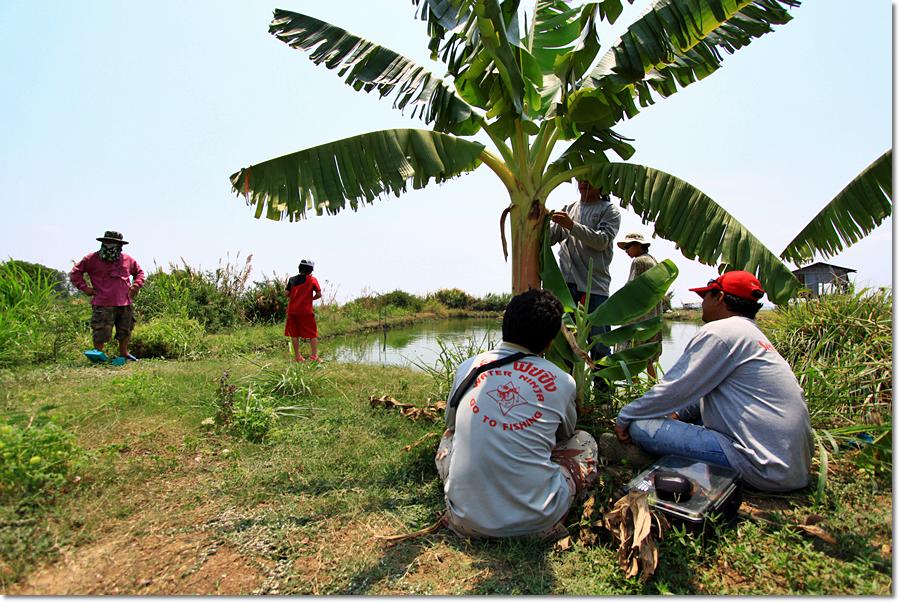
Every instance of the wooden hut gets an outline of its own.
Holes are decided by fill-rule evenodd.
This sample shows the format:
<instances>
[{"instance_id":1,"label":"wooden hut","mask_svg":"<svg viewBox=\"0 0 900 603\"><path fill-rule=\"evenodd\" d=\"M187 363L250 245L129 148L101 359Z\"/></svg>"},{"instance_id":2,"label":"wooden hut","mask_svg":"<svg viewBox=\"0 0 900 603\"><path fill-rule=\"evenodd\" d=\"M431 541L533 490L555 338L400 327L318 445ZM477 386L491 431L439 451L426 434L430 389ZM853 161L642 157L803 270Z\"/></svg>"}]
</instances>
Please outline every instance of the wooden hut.
<instances>
[{"instance_id":1,"label":"wooden hut","mask_svg":"<svg viewBox=\"0 0 900 603\"><path fill-rule=\"evenodd\" d=\"M793 273L803 285L805 289L809 289L811 298L818 298L824 295L846 292L850 284L848 274L857 270L820 262L816 262L793 271Z\"/></svg>"}]
</instances>

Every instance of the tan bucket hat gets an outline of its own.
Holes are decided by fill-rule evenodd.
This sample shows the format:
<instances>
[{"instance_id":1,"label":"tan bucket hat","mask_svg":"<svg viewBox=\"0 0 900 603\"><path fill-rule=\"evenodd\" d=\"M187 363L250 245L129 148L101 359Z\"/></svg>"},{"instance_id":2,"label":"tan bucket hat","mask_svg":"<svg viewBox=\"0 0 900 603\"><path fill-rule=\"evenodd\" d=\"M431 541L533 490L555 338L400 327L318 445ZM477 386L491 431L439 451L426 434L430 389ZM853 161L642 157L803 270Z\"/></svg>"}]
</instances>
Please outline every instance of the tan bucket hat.
<instances>
[{"instance_id":1,"label":"tan bucket hat","mask_svg":"<svg viewBox=\"0 0 900 603\"><path fill-rule=\"evenodd\" d=\"M642 245L646 248L650 246L650 244L644 237L641 233L630 233L625 236L624 240L617 243L617 246L621 249L626 249L630 244L634 243L638 243Z\"/></svg>"}]
</instances>

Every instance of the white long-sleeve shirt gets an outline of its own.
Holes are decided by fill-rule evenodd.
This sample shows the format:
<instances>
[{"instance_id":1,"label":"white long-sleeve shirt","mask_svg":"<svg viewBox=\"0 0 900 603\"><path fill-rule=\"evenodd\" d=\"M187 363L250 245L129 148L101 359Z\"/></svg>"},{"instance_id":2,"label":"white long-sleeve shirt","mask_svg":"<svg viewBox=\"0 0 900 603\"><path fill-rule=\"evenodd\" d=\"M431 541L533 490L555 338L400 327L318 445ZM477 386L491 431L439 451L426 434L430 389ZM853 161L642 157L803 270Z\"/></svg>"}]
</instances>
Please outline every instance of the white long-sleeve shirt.
<instances>
[{"instance_id":1,"label":"white long-sleeve shirt","mask_svg":"<svg viewBox=\"0 0 900 603\"><path fill-rule=\"evenodd\" d=\"M660 418L700 401L702 424L717 433L728 461L749 485L762 489L780 491L796 489L807 485L813 445L809 416L801 388L789 365L775 349L753 320L743 317L733 316L705 324L689 342L683 354L661 381L636 400L625 406L618 415L617 424L625 428L633 420Z\"/></svg>"}]
</instances>

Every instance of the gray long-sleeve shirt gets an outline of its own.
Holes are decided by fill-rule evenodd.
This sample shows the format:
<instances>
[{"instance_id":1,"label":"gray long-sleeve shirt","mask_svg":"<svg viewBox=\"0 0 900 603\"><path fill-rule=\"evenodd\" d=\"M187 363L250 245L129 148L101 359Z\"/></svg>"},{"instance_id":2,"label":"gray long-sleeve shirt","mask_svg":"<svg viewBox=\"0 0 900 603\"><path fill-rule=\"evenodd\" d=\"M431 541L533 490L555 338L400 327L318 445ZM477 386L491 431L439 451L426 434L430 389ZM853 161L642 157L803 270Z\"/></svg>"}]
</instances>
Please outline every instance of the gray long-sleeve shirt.
<instances>
[{"instance_id":1,"label":"gray long-sleeve shirt","mask_svg":"<svg viewBox=\"0 0 900 603\"><path fill-rule=\"evenodd\" d=\"M809 415L801 388L790 367L751 319L733 316L705 324L687 345L684 353L660 382L620 411L616 424L625 428L633 420L658 418L700 402L703 425L717 433L728 461L750 485L761 489L779 491L796 489L807 485L813 444Z\"/></svg>"},{"instance_id":2,"label":"gray long-sleeve shirt","mask_svg":"<svg viewBox=\"0 0 900 603\"><path fill-rule=\"evenodd\" d=\"M554 223L550 224L550 244L561 243L559 254L560 269L567 282L575 282L580 292L586 291L589 259L593 259L591 295L609 295L610 279L609 267L613 257L613 243L620 227L621 217L618 209L613 203L601 199L586 204L579 201L563 208L575 224L570 231Z\"/></svg>"}]
</instances>

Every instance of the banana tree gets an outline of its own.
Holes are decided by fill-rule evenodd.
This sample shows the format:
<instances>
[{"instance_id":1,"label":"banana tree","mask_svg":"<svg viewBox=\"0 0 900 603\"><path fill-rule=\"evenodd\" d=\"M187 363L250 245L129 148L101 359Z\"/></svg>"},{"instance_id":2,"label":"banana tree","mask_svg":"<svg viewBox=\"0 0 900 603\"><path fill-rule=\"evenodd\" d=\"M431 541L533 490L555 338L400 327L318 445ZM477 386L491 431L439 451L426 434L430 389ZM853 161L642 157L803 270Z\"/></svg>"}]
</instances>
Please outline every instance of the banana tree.
<instances>
[{"instance_id":1,"label":"banana tree","mask_svg":"<svg viewBox=\"0 0 900 603\"><path fill-rule=\"evenodd\" d=\"M540 246L548 196L560 183L583 178L619 196L646 221L656 221L656 234L677 243L685 256L709 264L723 264L757 273L775 303L785 302L800 285L788 268L752 234L711 199L686 182L649 168L610 160L611 153L626 161L635 151L612 127L719 69L725 53L732 53L792 19L787 9L800 3L793 0L654 0L617 40L605 35L623 12L623 0L537 0L532 11L521 20L520 0L413 0L417 16L426 23L432 57L447 66L443 79L408 58L314 17L277 9L268 31L288 46L306 52L314 63L335 71L354 89L393 97L394 107L421 119L434 129L393 129L365 133L245 167L230 177L236 193L244 195L258 217L294 220L358 208L389 192L399 196L410 184L417 189L486 166L505 186L510 202L501 215L510 219L513 293L540 286ZM482 132L494 149L472 138Z\"/></svg>"}]
</instances>

